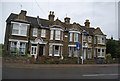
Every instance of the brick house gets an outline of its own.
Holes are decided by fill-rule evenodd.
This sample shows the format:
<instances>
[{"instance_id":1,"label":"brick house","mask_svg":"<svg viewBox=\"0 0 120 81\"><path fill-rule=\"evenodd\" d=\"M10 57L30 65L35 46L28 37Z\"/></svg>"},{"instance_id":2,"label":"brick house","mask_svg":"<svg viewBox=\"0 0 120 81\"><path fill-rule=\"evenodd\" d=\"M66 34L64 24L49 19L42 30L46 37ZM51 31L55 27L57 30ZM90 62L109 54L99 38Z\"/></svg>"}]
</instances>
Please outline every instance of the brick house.
<instances>
[{"instance_id":1,"label":"brick house","mask_svg":"<svg viewBox=\"0 0 120 81\"><path fill-rule=\"evenodd\" d=\"M72 25L70 22L70 18L68 17L64 18L64 22L63 22L57 18L55 21L54 16L55 18L54 12L50 12L48 16L48 19L43 19L38 17L40 16L34 17L26 16L27 12L28 11L20 10L22 11L18 14L11 13L9 17L7 18L6 23L6 27L5 40L4 45L5 43L5 49L7 54L17 54L17 52L19 52L18 54L23 55L27 54L34 55L35 57L35 58L43 56L59 57L62 58L65 56L72 57L77 57L79 52L80 57L83 53L83 58L86 59L90 59L96 57L105 57L106 51L106 35L104 34L103 33L99 27L97 28L90 27L90 23L88 19L84 22L85 26L83 26L79 24L74 22ZM76 42L80 42L82 45L82 49L79 51L76 50Z\"/></svg>"}]
</instances>

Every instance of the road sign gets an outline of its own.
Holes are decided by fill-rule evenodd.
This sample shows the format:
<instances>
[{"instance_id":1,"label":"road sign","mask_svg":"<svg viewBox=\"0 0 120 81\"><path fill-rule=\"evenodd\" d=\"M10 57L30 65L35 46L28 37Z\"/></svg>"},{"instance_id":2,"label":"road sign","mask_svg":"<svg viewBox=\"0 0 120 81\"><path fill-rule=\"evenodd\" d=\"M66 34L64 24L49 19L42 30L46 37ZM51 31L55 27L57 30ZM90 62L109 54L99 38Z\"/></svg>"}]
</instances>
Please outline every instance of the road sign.
<instances>
[{"instance_id":1,"label":"road sign","mask_svg":"<svg viewBox=\"0 0 120 81\"><path fill-rule=\"evenodd\" d=\"M77 50L80 50L82 47L81 43L79 42L77 42L76 45Z\"/></svg>"}]
</instances>

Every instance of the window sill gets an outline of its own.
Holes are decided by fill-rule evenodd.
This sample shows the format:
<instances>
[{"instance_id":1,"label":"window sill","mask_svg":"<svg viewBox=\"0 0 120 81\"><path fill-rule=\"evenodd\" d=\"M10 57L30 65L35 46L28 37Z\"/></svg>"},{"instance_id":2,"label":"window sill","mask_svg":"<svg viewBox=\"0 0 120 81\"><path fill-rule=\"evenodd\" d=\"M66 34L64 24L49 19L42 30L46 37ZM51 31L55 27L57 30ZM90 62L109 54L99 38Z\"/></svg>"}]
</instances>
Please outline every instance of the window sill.
<instances>
[{"instance_id":1,"label":"window sill","mask_svg":"<svg viewBox=\"0 0 120 81\"><path fill-rule=\"evenodd\" d=\"M61 56L58 54L54 54L54 56Z\"/></svg>"},{"instance_id":2,"label":"window sill","mask_svg":"<svg viewBox=\"0 0 120 81\"><path fill-rule=\"evenodd\" d=\"M14 36L21 36L26 37L28 35L23 35L15 34L11 34Z\"/></svg>"}]
</instances>

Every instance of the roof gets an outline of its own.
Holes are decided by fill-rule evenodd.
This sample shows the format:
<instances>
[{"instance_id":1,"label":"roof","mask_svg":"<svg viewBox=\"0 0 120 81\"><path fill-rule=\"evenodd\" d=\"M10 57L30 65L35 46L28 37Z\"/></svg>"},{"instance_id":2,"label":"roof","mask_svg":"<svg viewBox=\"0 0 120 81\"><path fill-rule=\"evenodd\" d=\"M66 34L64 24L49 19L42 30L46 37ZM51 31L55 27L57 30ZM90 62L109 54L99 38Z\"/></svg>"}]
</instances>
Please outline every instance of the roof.
<instances>
[{"instance_id":1,"label":"roof","mask_svg":"<svg viewBox=\"0 0 120 81\"><path fill-rule=\"evenodd\" d=\"M36 27L47 28L52 27L50 26L55 27L62 28L62 26L65 31L69 31L69 28L70 30L73 26L77 26L80 30L84 31L82 30L85 30L87 34L91 35L98 34L104 35L100 29L101 28L96 28L96 29L92 27L81 26L80 24L76 23L71 24L67 24L64 22L62 22L58 19L57 19L54 21L53 22L49 20L40 18L38 16L36 17L26 16L26 20L19 20L15 18L19 15L17 14L11 13L9 17L7 18L6 22L9 23L12 21L17 21L26 23L30 23L32 27ZM60 26L59 24L60 22ZM98 33L99 32L101 33Z\"/></svg>"}]
</instances>

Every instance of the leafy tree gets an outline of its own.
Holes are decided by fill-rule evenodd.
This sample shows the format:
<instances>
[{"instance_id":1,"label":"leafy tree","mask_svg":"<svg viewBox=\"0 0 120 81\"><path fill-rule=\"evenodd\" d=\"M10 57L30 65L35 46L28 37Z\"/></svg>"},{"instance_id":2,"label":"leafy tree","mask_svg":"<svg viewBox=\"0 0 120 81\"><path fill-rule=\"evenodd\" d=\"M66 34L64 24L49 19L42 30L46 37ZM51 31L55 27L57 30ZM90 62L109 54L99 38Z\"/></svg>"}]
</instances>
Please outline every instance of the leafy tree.
<instances>
[{"instance_id":1,"label":"leafy tree","mask_svg":"<svg viewBox=\"0 0 120 81\"><path fill-rule=\"evenodd\" d=\"M106 52L107 54L110 53L113 59L114 58L120 57L120 48L119 41L113 40L112 39L110 40L106 43L106 49L107 47Z\"/></svg>"}]
</instances>

